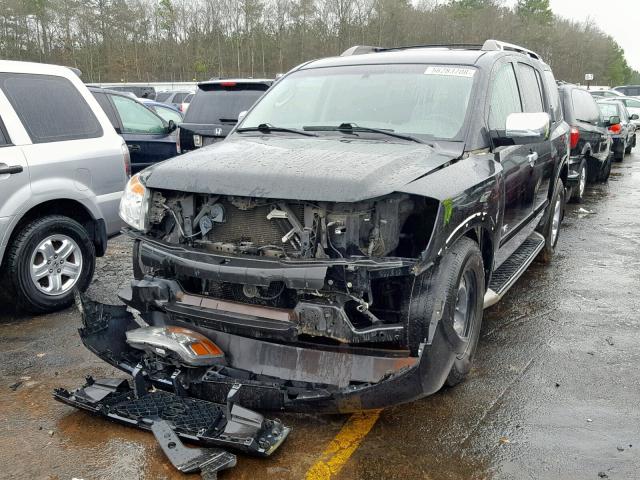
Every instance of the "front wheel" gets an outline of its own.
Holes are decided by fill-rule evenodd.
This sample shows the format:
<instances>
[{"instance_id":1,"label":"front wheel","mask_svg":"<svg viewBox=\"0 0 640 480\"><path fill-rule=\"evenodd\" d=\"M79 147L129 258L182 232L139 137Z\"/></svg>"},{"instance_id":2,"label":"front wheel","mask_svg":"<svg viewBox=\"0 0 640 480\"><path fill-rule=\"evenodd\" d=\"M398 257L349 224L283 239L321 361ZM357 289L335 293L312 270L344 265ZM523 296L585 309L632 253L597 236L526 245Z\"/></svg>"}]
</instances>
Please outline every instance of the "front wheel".
<instances>
[{"instance_id":1,"label":"front wheel","mask_svg":"<svg viewBox=\"0 0 640 480\"><path fill-rule=\"evenodd\" d=\"M447 351L453 358L453 363L442 363L441 377L448 386L453 386L463 381L470 371L477 347L482 319L485 288L485 281L483 260L478 244L470 238L462 237L445 254L433 272L427 272L416 278L409 309L409 325L420 325L417 337L424 338L427 334L430 321L434 315L441 317L439 328L444 332L439 341L446 343L437 351ZM434 363L440 363L440 359L434 359Z\"/></svg>"},{"instance_id":2,"label":"front wheel","mask_svg":"<svg viewBox=\"0 0 640 480\"><path fill-rule=\"evenodd\" d=\"M84 227L76 221L68 217L59 215L49 215L27 224L16 236L9 247L5 265L7 269L4 280L8 291L13 295L19 307L35 313L51 312L71 305L74 298L73 289L86 290L92 278L95 264L95 248Z\"/></svg>"},{"instance_id":3,"label":"front wheel","mask_svg":"<svg viewBox=\"0 0 640 480\"><path fill-rule=\"evenodd\" d=\"M545 239L545 244L540 253L540 257L543 263L550 263L555 252L555 248L559 237L560 228L562 220L565 200L565 189L562 181L559 177L556 182L555 186L549 207L548 217L541 232Z\"/></svg>"}]
</instances>

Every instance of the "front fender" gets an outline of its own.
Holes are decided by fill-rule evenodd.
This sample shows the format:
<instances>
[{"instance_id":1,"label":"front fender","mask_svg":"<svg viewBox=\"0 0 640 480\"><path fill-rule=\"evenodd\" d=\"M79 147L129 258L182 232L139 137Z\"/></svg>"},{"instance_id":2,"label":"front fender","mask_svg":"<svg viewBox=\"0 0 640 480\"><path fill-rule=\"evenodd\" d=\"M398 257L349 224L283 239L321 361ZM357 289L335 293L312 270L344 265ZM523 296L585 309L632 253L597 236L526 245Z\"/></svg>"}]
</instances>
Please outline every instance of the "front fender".
<instances>
[{"instance_id":1,"label":"front fender","mask_svg":"<svg viewBox=\"0 0 640 480\"><path fill-rule=\"evenodd\" d=\"M407 185L402 191L411 194L434 198L439 201L438 211L431 237L426 248L422 253L420 262L415 266L414 273L419 274L431 266L457 240L471 231L476 231L478 241L481 237L488 234L492 245L497 245L497 237L503 213L501 194L503 190L503 168L489 152L467 157L421 178Z\"/></svg>"}]
</instances>

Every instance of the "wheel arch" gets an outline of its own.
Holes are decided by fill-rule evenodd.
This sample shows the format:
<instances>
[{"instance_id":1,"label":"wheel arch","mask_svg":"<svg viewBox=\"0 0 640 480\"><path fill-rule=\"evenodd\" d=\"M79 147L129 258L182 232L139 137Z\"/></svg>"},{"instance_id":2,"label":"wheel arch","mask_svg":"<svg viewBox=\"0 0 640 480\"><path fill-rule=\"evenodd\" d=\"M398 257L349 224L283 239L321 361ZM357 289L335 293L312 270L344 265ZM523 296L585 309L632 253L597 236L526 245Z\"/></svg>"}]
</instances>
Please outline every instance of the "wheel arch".
<instances>
[{"instance_id":1,"label":"wheel arch","mask_svg":"<svg viewBox=\"0 0 640 480\"><path fill-rule=\"evenodd\" d=\"M21 230L26 225L30 222L48 215L64 215L80 223L86 230L96 249L96 255L101 256L105 254L107 242L106 229L104 220L95 218L88 208L78 201L73 199L64 198L48 200L35 205L21 215L11 230L5 247L11 244L16 236ZM0 253L3 258L4 248Z\"/></svg>"}]
</instances>

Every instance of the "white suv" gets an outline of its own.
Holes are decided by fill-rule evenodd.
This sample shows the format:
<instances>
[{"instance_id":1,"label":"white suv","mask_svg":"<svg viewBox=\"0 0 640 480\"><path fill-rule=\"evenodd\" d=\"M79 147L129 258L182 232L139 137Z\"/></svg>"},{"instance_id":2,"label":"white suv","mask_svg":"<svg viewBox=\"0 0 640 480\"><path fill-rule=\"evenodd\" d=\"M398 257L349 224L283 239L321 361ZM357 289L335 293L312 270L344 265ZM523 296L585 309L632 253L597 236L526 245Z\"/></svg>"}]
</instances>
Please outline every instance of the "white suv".
<instances>
[{"instance_id":1,"label":"white suv","mask_svg":"<svg viewBox=\"0 0 640 480\"><path fill-rule=\"evenodd\" d=\"M0 283L0 291L20 307L35 312L50 311L66 307L73 302L73 289L85 290L92 279L96 256L104 255L108 237L118 232L122 224L118 216L118 204L130 170L128 151L121 137L117 135L100 106L76 74L66 67L20 62L0 61Z\"/></svg>"}]
</instances>

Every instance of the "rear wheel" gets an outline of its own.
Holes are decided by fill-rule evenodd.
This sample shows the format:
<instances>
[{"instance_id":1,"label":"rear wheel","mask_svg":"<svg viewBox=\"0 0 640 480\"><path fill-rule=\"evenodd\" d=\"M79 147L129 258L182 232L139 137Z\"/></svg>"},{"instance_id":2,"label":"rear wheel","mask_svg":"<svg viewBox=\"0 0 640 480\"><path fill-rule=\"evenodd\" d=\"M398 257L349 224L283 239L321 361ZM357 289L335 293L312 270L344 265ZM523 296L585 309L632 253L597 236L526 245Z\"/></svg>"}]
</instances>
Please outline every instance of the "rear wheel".
<instances>
[{"instance_id":1,"label":"rear wheel","mask_svg":"<svg viewBox=\"0 0 640 480\"><path fill-rule=\"evenodd\" d=\"M624 144L620 146L617 150L614 150L614 159L619 162L623 161L624 157L624 153L627 147L625 142Z\"/></svg>"},{"instance_id":2,"label":"rear wheel","mask_svg":"<svg viewBox=\"0 0 640 480\"><path fill-rule=\"evenodd\" d=\"M442 309L439 326L444 331L440 341L446 342L445 348L451 353L455 353L453 364L442 365L448 369L441 372L447 385L452 386L462 382L470 371L477 347L482 319L485 282L483 260L480 250L476 242L464 236L454 244L445 254L433 272L423 274L416 279L409 308L409 325L417 326L416 339L423 339L427 334L429 324L434 314L434 309Z\"/></svg>"},{"instance_id":3,"label":"rear wheel","mask_svg":"<svg viewBox=\"0 0 640 480\"><path fill-rule=\"evenodd\" d=\"M73 301L75 288L83 291L87 288L92 278L95 264L95 248L84 227L73 219L59 215L50 215L34 221L23 228L13 240L8 250L6 261L7 272L5 279L6 287L20 308L37 313L54 311L69 306Z\"/></svg>"},{"instance_id":4,"label":"rear wheel","mask_svg":"<svg viewBox=\"0 0 640 480\"><path fill-rule=\"evenodd\" d=\"M575 188L572 193L571 200L577 203L582 203L586 189L587 180L588 176L587 167L587 162L583 159L579 167L578 172L579 172L577 184Z\"/></svg>"},{"instance_id":5,"label":"rear wheel","mask_svg":"<svg viewBox=\"0 0 640 480\"><path fill-rule=\"evenodd\" d=\"M625 154L627 155L631 154L632 149L635 145L635 134L634 134L631 141L628 143L624 151Z\"/></svg>"},{"instance_id":6,"label":"rear wheel","mask_svg":"<svg viewBox=\"0 0 640 480\"><path fill-rule=\"evenodd\" d=\"M608 181L610 175L612 164L612 155L609 155L606 160L599 174L599 181L600 181L604 183Z\"/></svg>"},{"instance_id":7,"label":"rear wheel","mask_svg":"<svg viewBox=\"0 0 640 480\"><path fill-rule=\"evenodd\" d=\"M540 253L540 257L543 263L550 263L555 252L555 248L559 237L560 228L563 216L565 197L565 190L562 180L558 177L554 190L549 207L548 217L541 232L545 239L545 245Z\"/></svg>"}]
</instances>

